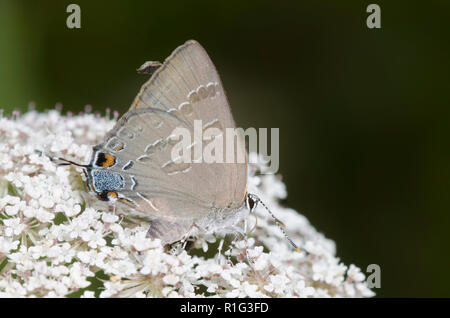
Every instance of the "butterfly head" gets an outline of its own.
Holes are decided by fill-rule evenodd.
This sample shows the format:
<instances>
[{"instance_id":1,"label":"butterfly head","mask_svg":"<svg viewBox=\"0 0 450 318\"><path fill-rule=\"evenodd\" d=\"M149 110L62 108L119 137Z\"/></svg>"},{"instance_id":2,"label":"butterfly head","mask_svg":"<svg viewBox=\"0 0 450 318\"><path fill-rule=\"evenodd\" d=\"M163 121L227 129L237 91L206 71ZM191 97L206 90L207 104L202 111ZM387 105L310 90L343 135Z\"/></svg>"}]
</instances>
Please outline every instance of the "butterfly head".
<instances>
[{"instance_id":1,"label":"butterfly head","mask_svg":"<svg viewBox=\"0 0 450 318\"><path fill-rule=\"evenodd\" d=\"M249 193L247 193L246 200L246 205L247 209L251 212L253 212L260 203L271 216L285 237L289 242L296 250L297 252L301 252L300 248L294 243L290 237L286 234L285 229L285 224L276 217L275 216L272 212L266 205L257 195ZM305 252L308 254L307 250Z\"/></svg>"},{"instance_id":2,"label":"butterfly head","mask_svg":"<svg viewBox=\"0 0 450 318\"><path fill-rule=\"evenodd\" d=\"M253 194L249 193L247 193L245 202L246 206L246 207L250 212L250 213L254 211L260 201L259 197Z\"/></svg>"}]
</instances>

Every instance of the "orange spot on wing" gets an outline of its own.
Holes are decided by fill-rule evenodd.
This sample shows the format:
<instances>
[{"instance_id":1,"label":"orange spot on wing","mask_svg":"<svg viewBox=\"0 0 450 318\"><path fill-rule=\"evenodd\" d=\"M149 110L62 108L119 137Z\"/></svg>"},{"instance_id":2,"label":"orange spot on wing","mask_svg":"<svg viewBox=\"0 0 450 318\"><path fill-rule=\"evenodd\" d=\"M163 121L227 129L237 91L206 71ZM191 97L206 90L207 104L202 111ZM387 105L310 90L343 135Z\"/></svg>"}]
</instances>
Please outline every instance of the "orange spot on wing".
<instances>
[{"instance_id":1,"label":"orange spot on wing","mask_svg":"<svg viewBox=\"0 0 450 318\"><path fill-rule=\"evenodd\" d=\"M109 154L105 154L105 159L102 163L102 165L105 169L106 168L113 166L115 163L115 157L113 155Z\"/></svg>"},{"instance_id":2,"label":"orange spot on wing","mask_svg":"<svg viewBox=\"0 0 450 318\"><path fill-rule=\"evenodd\" d=\"M118 196L116 192L108 192L108 196L111 197L116 198L116 200Z\"/></svg>"}]
</instances>

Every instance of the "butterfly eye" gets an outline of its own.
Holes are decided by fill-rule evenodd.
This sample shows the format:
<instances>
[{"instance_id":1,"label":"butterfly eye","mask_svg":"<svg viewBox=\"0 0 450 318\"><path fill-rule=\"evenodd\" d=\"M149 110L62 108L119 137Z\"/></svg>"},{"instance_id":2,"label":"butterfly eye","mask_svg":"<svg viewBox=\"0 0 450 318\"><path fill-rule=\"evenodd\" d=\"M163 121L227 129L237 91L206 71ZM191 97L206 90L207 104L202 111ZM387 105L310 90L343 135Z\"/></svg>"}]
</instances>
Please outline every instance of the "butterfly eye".
<instances>
[{"instance_id":1,"label":"butterfly eye","mask_svg":"<svg viewBox=\"0 0 450 318\"><path fill-rule=\"evenodd\" d=\"M247 201L246 203L247 207L250 211L251 212L256 208L257 202L253 199L251 195L247 195Z\"/></svg>"}]
</instances>

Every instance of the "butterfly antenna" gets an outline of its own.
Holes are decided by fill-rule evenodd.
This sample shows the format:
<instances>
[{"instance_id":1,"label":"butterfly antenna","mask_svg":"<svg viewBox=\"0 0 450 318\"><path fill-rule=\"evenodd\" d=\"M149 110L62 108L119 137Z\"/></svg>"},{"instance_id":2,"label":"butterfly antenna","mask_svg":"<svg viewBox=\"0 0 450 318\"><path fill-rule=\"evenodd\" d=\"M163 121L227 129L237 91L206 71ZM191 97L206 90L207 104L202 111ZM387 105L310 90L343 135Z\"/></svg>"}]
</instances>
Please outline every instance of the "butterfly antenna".
<instances>
[{"instance_id":1,"label":"butterfly antenna","mask_svg":"<svg viewBox=\"0 0 450 318\"><path fill-rule=\"evenodd\" d=\"M74 165L80 167L86 168L90 166L88 165L86 165L75 162L61 157L52 157L48 155L46 155L49 159L57 165L59 166ZM35 152L42 156L44 154L43 152L39 150L35 150Z\"/></svg>"},{"instance_id":2,"label":"butterfly antenna","mask_svg":"<svg viewBox=\"0 0 450 318\"><path fill-rule=\"evenodd\" d=\"M254 196L253 199L257 202L261 204L268 212L274 220L277 225L285 237L289 242L296 250L296 251L300 253L302 251L301 250L292 240L287 234L284 228L285 227L284 223L277 218L266 205L259 197Z\"/></svg>"}]
</instances>

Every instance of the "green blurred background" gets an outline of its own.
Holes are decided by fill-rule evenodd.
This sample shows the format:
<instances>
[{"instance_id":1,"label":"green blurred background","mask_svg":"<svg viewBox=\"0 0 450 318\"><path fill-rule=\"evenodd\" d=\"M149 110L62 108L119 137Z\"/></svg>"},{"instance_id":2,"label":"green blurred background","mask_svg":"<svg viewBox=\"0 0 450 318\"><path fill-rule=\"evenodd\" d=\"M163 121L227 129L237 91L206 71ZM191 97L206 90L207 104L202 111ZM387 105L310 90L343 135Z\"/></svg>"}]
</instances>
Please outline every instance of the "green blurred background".
<instances>
[{"instance_id":1,"label":"green blurred background","mask_svg":"<svg viewBox=\"0 0 450 318\"><path fill-rule=\"evenodd\" d=\"M280 170L289 192L287 204L305 214L315 227L337 243L337 253L346 264L354 263L364 270L370 263L381 265L381 289L376 290L378 296L450 296L449 215L449 109L450 3L446 1L376 1L381 7L382 29L368 29L365 23L368 1L231 1L76 1L81 7L81 29L68 29L66 8L72 1L10 1L0 0L0 108L26 110L28 102L35 101L39 110L53 108L56 102L63 103L65 111L79 112L87 103L103 113L107 107L124 112L147 77L136 74L135 69L147 60L164 60L174 48L192 38L197 40L206 48L221 74L237 124L242 127L280 127Z\"/></svg>"}]
</instances>

